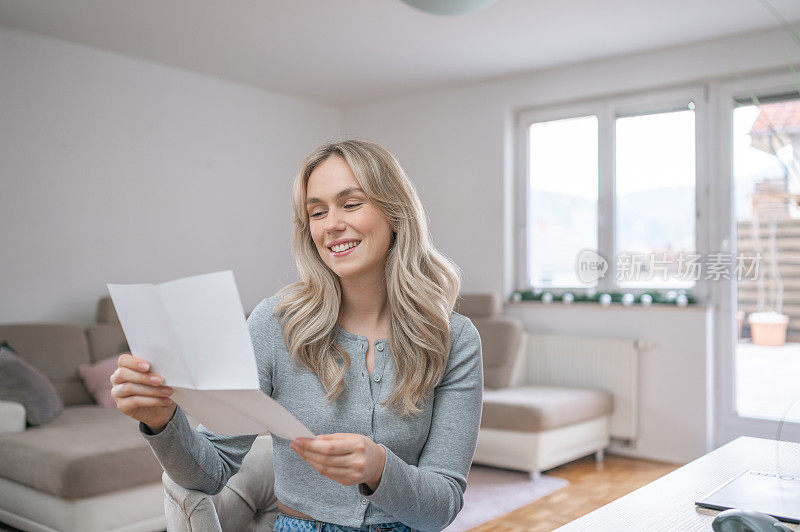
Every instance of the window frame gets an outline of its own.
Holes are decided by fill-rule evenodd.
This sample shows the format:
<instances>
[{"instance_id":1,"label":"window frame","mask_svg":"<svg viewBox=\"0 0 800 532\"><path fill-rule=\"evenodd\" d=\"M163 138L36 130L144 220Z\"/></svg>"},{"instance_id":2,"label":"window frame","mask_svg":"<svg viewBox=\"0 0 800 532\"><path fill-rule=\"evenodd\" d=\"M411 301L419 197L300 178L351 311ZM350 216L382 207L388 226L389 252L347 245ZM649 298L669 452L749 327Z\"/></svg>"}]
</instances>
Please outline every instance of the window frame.
<instances>
[{"instance_id":1,"label":"window frame","mask_svg":"<svg viewBox=\"0 0 800 532\"><path fill-rule=\"evenodd\" d=\"M714 137L713 154L714 170L711 174L714 190L718 190L714 207L718 221L710 226L710 236L726 253L737 254L738 248L733 183L734 176L733 143L733 118L734 100L747 98L751 91L761 97L786 93L798 92L798 83L792 74L786 71L743 77L714 84L712 88L712 100L714 104ZM742 435L772 439L776 439L776 428L778 424L775 420L740 416L736 409L736 369L735 360L737 337L736 310L738 293L736 283L732 281L717 281L714 287L713 299L715 310L713 378L715 385L709 392L714 414L713 422L714 445L718 446ZM800 422L785 420L781 436L781 440L800 441ZM794 403L791 412L795 416L800 406Z\"/></svg>"},{"instance_id":2,"label":"window frame","mask_svg":"<svg viewBox=\"0 0 800 532\"><path fill-rule=\"evenodd\" d=\"M597 116L599 129L601 123L599 114L602 110L602 106L595 102L581 103L551 108L537 109L519 113L517 119L517 151L520 155L517 166L522 170L520 179L517 179L517 207L516 212L520 214L517 224L517 252L516 284L519 289L528 288L528 269L531 259L528 207L530 200L529 190L530 138L530 126L534 123L569 119L593 115ZM598 216L600 203L599 173L601 152L598 152ZM572 290L567 288L555 289L551 291L565 290ZM600 247L599 234L598 235L598 248ZM600 138L598 130L598 143Z\"/></svg>"},{"instance_id":3,"label":"window frame","mask_svg":"<svg viewBox=\"0 0 800 532\"><path fill-rule=\"evenodd\" d=\"M605 276L597 281L596 292L622 291L638 294L647 291L666 291L672 288L620 288L616 279L616 191L615 164L616 146L615 131L617 117L665 112L683 108L691 100L695 105L695 253L704 255L710 252L709 233L705 228L707 218L709 195L707 172L707 152L706 137L708 118L708 87L704 85L690 85L681 87L611 96L518 110L515 121L516 151L515 207L516 249L514 279L517 290L535 288L559 294L565 292L584 293L590 288L585 285L570 287L557 287L531 286L527 278L531 259L528 204L530 148L529 136L530 126L534 123L596 115L598 123L598 176L597 231L598 253L608 261L609 269ZM708 283L700 277L691 290L699 302L707 302L710 296Z\"/></svg>"}]
</instances>

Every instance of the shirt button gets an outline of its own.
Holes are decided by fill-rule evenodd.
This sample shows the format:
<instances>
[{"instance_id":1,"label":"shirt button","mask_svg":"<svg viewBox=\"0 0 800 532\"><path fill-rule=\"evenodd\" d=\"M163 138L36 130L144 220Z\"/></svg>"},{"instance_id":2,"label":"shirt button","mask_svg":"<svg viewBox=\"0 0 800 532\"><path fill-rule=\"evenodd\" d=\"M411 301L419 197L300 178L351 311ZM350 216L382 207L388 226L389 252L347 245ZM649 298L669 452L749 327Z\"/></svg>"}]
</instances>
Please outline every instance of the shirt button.
<instances>
[{"instance_id":1,"label":"shirt button","mask_svg":"<svg viewBox=\"0 0 800 532\"><path fill-rule=\"evenodd\" d=\"M363 349L365 348L365 344L363 342L361 345L362 350Z\"/></svg>"},{"instance_id":2,"label":"shirt button","mask_svg":"<svg viewBox=\"0 0 800 532\"><path fill-rule=\"evenodd\" d=\"M383 344L379 344L377 347L378 352L379 351L383 351L384 347Z\"/></svg>"},{"instance_id":3,"label":"shirt button","mask_svg":"<svg viewBox=\"0 0 800 532\"><path fill-rule=\"evenodd\" d=\"M375 375L374 377L374 381L376 382L380 382L381 378L380 375Z\"/></svg>"},{"instance_id":4,"label":"shirt button","mask_svg":"<svg viewBox=\"0 0 800 532\"><path fill-rule=\"evenodd\" d=\"M367 504L368 502L368 500L366 498L362 497L361 502L363 504Z\"/></svg>"},{"instance_id":5,"label":"shirt button","mask_svg":"<svg viewBox=\"0 0 800 532\"><path fill-rule=\"evenodd\" d=\"M372 404L367 404L366 406L366 410L371 410L372 408Z\"/></svg>"},{"instance_id":6,"label":"shirt button","mask_svg":"<svg viewBox=\"0 0 800 532\"><path fill-rule=\"evenodd\" d=\"M362 371L361 373L361 377L364 378L365 376L365 372Z\"/></svg>"}]
</instances>

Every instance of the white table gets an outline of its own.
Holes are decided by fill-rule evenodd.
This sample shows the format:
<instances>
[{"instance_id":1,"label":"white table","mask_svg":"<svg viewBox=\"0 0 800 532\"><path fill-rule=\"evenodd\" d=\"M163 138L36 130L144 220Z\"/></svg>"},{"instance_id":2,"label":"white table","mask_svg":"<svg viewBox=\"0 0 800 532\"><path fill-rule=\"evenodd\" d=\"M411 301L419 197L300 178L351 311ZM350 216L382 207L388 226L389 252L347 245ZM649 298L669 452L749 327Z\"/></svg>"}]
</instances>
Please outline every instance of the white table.
<instances>
[{"instance_id":1,"label":"white table","mask_svg":"<svg viewBox=\"0 0 800 532\"><path fill-rule=\"evenodd\" d=\"M748 437L741 437L600 508L557 529L559 532L578 531L648 531L652 530L685 532L694 531L710 532L713 519L719 512L697 508L693 502L702 499L737 474L747 469L794 474L800 474L800 444L796 443ZM787 525L794 530L798 530L797 525Z\"/></svg>"}]
</instances>

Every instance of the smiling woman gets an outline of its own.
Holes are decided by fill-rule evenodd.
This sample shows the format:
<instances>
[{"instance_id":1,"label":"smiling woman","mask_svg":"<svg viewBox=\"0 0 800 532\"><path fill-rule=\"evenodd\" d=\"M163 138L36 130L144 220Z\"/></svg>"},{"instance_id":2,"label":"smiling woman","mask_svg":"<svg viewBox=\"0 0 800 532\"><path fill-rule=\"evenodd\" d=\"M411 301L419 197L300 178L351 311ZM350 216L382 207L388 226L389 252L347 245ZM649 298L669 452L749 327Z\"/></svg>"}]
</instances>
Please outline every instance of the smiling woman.
<instances>
[{"instance_id":1,"label":"smiling woman","mask_svg":"<svg viewBox=\"0 0 800 532\"><path fill-rule=\"evenodd\" d=\"M480 335L471 320L453 311L460 284L460 269L431 245L426 216L415 189L395 158L385 149L371 142L352 140L322 145L307 157L294 180L292 197L295 213L292 248L302 280L263 300L248 317L262 390L295 415L317 437L288 440L272 435L275 494L278 510L274 531L374 532L376 525L386 531L441 530L451 524L462 508L467 475L475 452L482 408L483 373ZM212 494L220 492L232 475L238 471L256 436L218 436L202 426L192 430L179 406L171 417L160 412L153 426L139 426L171 479L182 486Z\"/></svg>"},{"instance_id":2,"label":"smiling woman","mask_svg":"<svg viewBox=\"0 0 800 532\"><path fill-rule=\"evenodd\" d=\"M283 288L279 293L281 300L277 307L287 345L295 357L318 374L331 400L341 393L341 374L348 358L336 349L336 343L313 341L321 332L329 335L337 324L348 330L361 331L374 338L391 338L393 351L400 360L397 378L398 385L389 402L406 415L419 413L424 394L432 389L444 366L450 333L448 323L460 286L460 269L432 246L427 224L427 217L413 185L396 159L388 150L372 142L350 140L320 146L306 158L295 179L292 191L295 219L292 247L303 281ZM358 245L348 250L333 246L358 240Z\"/></svg>"},{"instance_id":3,"label":"smiling woman","mask_svg":"<svg viewBox=\"0 0 800 532\"><path fill-rule=\"evenodd\" d=\"M334 153L313 169L308 178L306 204L308 208L310 233L320 256L326 264L339 278L341 283L351 284L380 283L384 272L388 250L394 234L392 224L377 206L370 201L344 158ZM336 260L345 257L349 260Z\"/></svg>"}]
</instances>

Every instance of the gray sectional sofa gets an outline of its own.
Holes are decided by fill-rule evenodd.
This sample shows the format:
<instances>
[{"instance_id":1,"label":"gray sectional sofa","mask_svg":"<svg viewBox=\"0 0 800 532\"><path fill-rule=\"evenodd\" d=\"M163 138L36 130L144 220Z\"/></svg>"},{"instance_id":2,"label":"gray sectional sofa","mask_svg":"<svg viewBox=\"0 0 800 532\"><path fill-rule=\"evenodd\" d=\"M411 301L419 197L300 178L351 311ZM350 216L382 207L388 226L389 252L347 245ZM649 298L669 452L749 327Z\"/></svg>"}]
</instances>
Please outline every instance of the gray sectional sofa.
<instances>
[{"instance_id":1,"label":"gray sectional sofa","mask_svg":"<svg viewBox=\"0 0 800 532\"><path fill-rule=\"evenodd\" d=\"M78 376L78 366L95 362L127 350L128 346L110 300L106 298L98 303L96 324L86 329L66 324L22 324L0 325L0 341L6 341L22 358L45 374L54 384L65 406L63 413L46 424L17 431L7 429L0 437L0 521L23 530L38 531L153 531L165 529L161 477L162 469L146 442L138 433L137 422L113 408L103 408L96 404ZM7 420L3 427L14 426L11 418L19 416L18 404L0 405L0 416Z\"/></svg>"}]
</instances>

